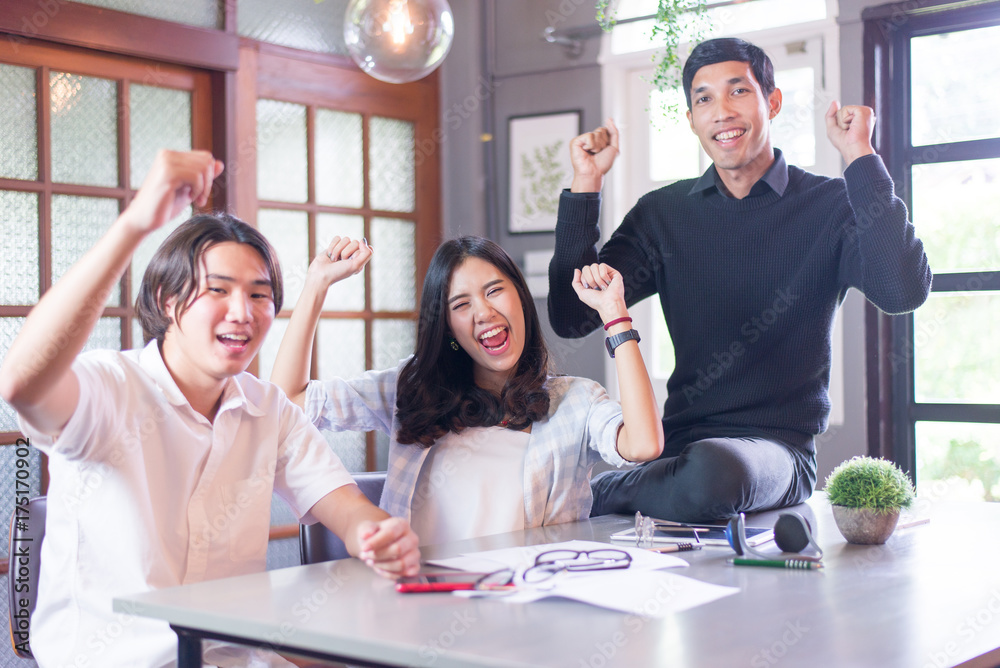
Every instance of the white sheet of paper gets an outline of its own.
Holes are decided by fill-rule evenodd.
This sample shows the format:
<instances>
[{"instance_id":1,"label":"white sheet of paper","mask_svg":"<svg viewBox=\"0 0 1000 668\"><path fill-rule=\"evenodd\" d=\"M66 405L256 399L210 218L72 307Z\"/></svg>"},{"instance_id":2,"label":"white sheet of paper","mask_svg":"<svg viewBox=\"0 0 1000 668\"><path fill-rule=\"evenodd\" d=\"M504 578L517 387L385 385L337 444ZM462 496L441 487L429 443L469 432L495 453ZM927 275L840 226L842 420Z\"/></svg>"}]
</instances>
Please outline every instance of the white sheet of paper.
<instances>
[{"instance_id":1,"label":"white sheet of paper","mask_svg":"<svg viewBox=\"0 0 1000 668\"><path fill-rule=\"evenodd\" d=\"M549 590L523 590L502 598L505 602L514 603L530 602L551 597L562 597L609 609L647 617L662 617L685 610L737 593L738 588L710 584L670 572L618 570L591 574L590 576L561 579Z\"/></svg>"},{"instance_id":2,"label":"white sheet of paper","mask_svg":"<svg viewBox=\"0 0 1000 668\"><path fill-rule=\"evenodd\" d=\"M575 540L561 543L510 548L474 553L428 562L436 565L461 570L489 572L506 568L522 568L532 564L536 556L542 552L558 549L576 550L621 549L633 556L629 569L571 573L561 573L544 586L519 590L511 593L462 591L453 594L466 597L496 597L508 603L525 603L551 597L562 597L601 607L649 617L661 617L713 601L738 592L737 588L715 585L659 570L664 568L689 566L687 562L677 557L628 546L610 546L605 543Z\"/></svg>"}]
</instances>

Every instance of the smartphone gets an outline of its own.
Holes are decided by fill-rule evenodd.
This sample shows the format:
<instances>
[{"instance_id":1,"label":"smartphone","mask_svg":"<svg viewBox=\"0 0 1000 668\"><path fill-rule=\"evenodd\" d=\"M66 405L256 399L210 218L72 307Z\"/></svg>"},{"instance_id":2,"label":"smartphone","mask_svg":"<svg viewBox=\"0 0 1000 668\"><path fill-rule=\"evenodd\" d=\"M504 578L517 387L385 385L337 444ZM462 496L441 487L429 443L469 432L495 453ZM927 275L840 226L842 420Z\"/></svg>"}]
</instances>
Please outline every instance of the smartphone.
<instances>
[{"instance_id":1,"label":"smartphone","mask_svg":"<svg viewBox=\"0 0 1000 668\"><path fill-rule=\"evenodd\" d=\"M400 592L412 593L448 592L450 591L474 589L475 583L486 574L469 572L449 572L445 573L428 573L415 576L398 578L396 582L396 590Z\"/></svg>"}]
</instances>

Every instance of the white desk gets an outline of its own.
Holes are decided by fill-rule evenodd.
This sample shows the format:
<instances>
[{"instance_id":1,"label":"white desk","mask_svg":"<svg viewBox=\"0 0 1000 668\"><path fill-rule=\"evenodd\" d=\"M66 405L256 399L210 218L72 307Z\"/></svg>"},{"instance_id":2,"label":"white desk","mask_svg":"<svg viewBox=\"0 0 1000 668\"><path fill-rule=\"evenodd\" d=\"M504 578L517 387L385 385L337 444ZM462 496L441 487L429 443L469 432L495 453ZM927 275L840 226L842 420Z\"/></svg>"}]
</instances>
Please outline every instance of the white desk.
<instances>
[{"instance_id":1,"label":"white desk","mask_svg":"<svg viewBox=\"0 0 1000 668\"><path fill-rule=\"evenodd\" d=\"M728 566L724 561L733 554L728 548L712 548L682 555L692 566L675 572L708 582L739 587L740 593L660 620L623 614L564 600L549 600L523 605L440 594L400 594L356 560L343 560L179 587L116 599L115 610L165 620L180 630L179 663L199 660L201 635L254 644L266 644L366 665L435 666L564 666L582 668L669 666L766 668L773 666L848 667L863 666L921 668L959 665L993 667L1000 663L1000 504L929 506L930 524L897 531L885 546L848 546L835 527L829 507L822 496L796 508L809 518L826 553L822 572ZM632 523L630 517L611 516L424 549L425 558L448 556L462 552L576 539L601 540ZM765 513L750 523L773 522L778 513ZM657 605L656 592L651 592L649 606Z\"/></svg>"}]
</instances>

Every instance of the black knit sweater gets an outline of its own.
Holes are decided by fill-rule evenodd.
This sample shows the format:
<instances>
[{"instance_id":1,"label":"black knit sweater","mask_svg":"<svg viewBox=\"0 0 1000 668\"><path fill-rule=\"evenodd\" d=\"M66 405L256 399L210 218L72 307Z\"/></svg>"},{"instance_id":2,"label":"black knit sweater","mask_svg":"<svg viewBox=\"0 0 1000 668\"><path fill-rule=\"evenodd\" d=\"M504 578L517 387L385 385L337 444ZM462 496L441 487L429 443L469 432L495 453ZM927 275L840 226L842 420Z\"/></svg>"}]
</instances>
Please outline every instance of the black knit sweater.
<instances>
[{"instance_id":1,"label":"black knit sweater","mask_svg":"<svg viewBox=\"0 0 1000 668\"><path fill-rule=\"evenodd\" d=\"M700 178L677 182L643 196L598 254L600 194L563 192L558 215L555 254L549 269L548 316L557 335L572 338L583 336L601 325L596 313L580 302L570 287L573 269L600 260L623 273L628 305L658 293L676 354L675 370L668 381L663 423L666 436L694 427L718 427L731 436L733 428L784 436L790 433L802 436L793 440L812 448L811 436L826 429L830 406L828 391L831 363L831 334L835 312L852 286L884 312L896 314L913 310L926 300L932 279L926 256L879 156L866 156L851 163L842 180L818 176L786 164L779 150L774 165L745 199L734 199L719 192L714 166Z\"/></svg>"}]
</instances>

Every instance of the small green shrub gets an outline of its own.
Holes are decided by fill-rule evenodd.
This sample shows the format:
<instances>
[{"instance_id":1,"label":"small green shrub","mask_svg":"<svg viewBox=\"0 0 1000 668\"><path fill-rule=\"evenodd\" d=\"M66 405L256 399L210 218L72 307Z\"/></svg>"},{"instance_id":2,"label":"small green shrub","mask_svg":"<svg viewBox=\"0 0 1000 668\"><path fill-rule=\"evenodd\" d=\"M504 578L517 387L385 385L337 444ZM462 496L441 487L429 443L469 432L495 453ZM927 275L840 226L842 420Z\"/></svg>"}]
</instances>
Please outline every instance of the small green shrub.
<instances>
[{"instance_id":1,"label":"small green shrub","mask_svg":"<svg viewBox=\"0 0 1000 668\"><path fill-rule=\"evenodd\" d=\"M829 502L834 505L861 508L869 508L881 514L902 508L907 508L912 504L915 494L913 486L906 474L893 463L887 460L868 457L854 457L835 468L826 480L826 491Z\"/></svg>"}]
</instances>

